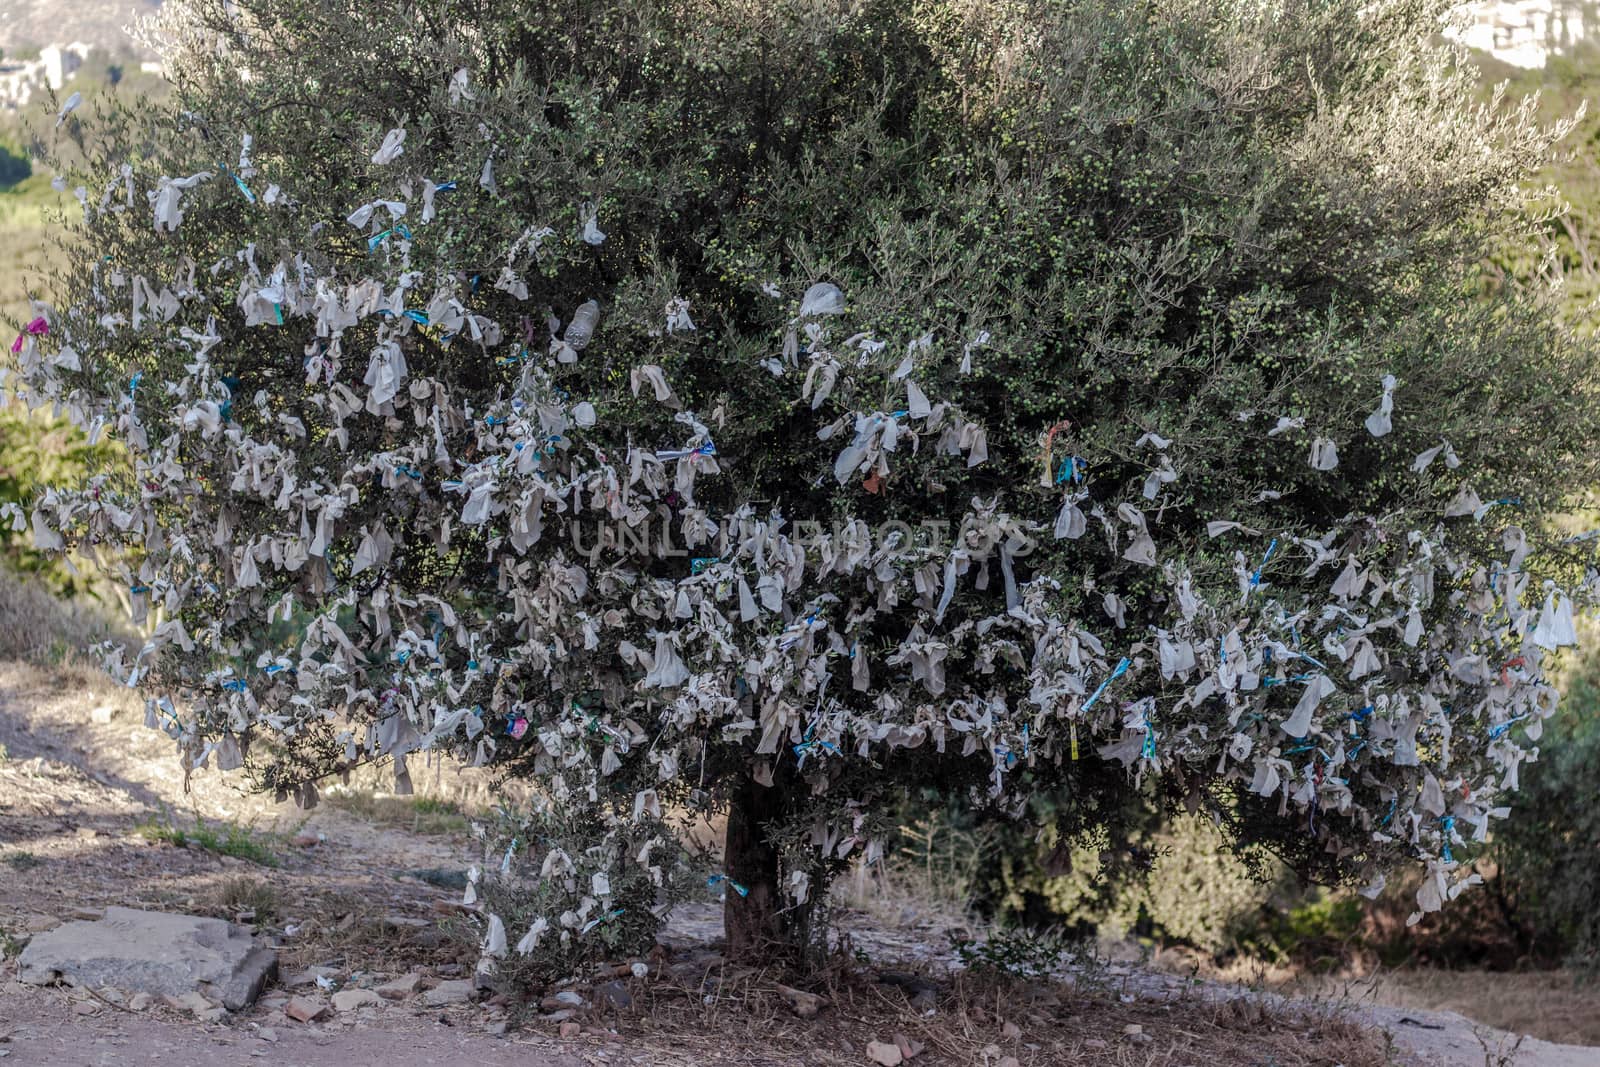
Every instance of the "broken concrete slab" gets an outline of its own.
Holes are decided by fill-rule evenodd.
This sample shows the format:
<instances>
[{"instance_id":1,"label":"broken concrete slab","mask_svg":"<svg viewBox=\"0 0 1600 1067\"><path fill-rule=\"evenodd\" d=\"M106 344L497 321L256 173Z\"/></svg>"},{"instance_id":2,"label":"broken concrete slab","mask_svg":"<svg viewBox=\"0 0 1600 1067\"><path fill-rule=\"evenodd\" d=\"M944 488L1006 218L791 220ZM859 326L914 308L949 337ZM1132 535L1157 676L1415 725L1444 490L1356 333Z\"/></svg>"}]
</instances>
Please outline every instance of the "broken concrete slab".
<instances>
[{"instance_id":1,"label":"broken concrete slab","mask_svg":"<svg viewBox=\"0 0 1600 1067\"><path fill-rule=\"evenodd\" d=\"M56 982L98 988L109 985L129 991L177 997L193 992L205 993L231 1011L248 1006L277 969L276 951L257 942L248 928L207 917L108 907L102 920L69 922L34 937L18 959L20 980L41 985Z\"/></svg>"}]
</instances>

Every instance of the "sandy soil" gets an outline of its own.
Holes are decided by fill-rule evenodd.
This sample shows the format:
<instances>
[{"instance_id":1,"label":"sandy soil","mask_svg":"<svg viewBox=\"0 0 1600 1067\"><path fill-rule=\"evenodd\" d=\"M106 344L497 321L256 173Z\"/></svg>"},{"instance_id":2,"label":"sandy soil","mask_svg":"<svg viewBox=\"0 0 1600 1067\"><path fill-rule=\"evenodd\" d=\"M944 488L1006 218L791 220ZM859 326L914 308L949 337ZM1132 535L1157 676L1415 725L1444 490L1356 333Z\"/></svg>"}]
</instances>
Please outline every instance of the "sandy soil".
<instances>
[{"instance_id":1,"label":"sandy soil","mask_svg":"<svg viewBox=\"0 0 1600 1067\"><path fill-rule=\"evenodd\" d=\"M14 982L14 964L0 964L0 1061L58 1066L162 1063L164 1067L269 1061L282 1067L357 1067L468 1062L546 1067L610 1064L781 1064L866 1062L863 1036L885 1026L918 1024L931 1049L914 1063L1078 1063L1145 1065L1278 1062L1280 1053L1295 1052L1295 1063L1340 1063L1340 1048L1306 1050L1302 1043L1344 1033L1370 1057L1371 1040L1357 1030L1310 1026L1302 1039L1284 1012L1332 1013L1393 1034L1392 1063L1449 1067L1600 1067L1600 1048L1553 1045L1476 1025L1460 1015L1395 1006L1302 1004L1224 984L1191 982L1123 967L1096 974L1100 1007L1072 1003L1074 975L1027 1006L962 1004L936 1023L874 1003L839 1002L829 1022L796 1029L753 996L730 997L746 1014L683 1016L651 1009L648 1019L585 1020L582 1032L561 1039L550 1024L498 1034L513 1006L471 1004L440 1010L388 1003L306 1027L283 1018L283 992L217 1024L203 1024L162 1007L137 1014L71 989L39 989ZM462 868L471 856L465 835L419 833L328 804L308 814L243 792L213 772L195 775L188 792L166 737L145 727L134 700L85 673L0 665L0 934L21 937L112 904L224 914L241 904L239 885L269 884L276 898L285 977L311 964L330 964L353 986L411 970L446 978L462 964L431 926L455 895L407 872ZM192 823L194 816L243 824L274 842L281 865L264 869L241 859L150 840L138 828L151 822ZM902 958L935 972L949 963L929 946L944 942L939 931L915 923L889 924L855 916L850 940L880 965ZM667 939L679 959L709 952L717 934L717 908L709 901L676 915ZM1104 1052L1103 1030L1114 1042L1132 1019L1140 1019L1155 1042ZM445 783L455 795L484 788L483 781ZM1018 1037L1013 1018L1037 1029ZM1214 1058L1232 1044L1238 1055Z\"/></svg>"}]
</instances>

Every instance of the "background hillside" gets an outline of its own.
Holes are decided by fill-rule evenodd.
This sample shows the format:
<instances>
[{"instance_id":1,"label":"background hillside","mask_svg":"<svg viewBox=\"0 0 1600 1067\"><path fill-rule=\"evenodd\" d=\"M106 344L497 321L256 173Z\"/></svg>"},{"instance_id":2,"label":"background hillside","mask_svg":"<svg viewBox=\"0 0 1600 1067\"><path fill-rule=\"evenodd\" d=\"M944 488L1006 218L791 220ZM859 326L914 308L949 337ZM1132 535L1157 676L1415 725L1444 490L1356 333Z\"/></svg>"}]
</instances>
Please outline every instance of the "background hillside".
<instances>
[{"instance_id":1,"label":"background hillside","mask_svg":"<svg viewBox=\"0 0 1600 1067\"><path fill-rule=\"evenodd\" d=\"M62 0L0 0L0 48L7 57L32 51L49 44L81 41L113 51L136 51L125 29L138 17L153 13L159 6L160 0L75 0L69 3Z\"/></svg>"}]
</instances>

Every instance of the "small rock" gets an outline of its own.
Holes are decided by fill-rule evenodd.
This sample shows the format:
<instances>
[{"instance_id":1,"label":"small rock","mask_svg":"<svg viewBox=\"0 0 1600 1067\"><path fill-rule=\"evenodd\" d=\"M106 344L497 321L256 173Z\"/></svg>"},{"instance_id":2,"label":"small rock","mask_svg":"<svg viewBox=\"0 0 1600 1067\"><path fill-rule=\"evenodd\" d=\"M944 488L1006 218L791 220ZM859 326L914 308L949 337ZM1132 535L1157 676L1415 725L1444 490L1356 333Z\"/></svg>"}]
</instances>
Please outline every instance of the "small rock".
<instances>
[{"instance_id":1,"label":"small rock","mask_svg":"<svg viewBox=\"0 0 1600 1067\"><path fill-rule=\"evenodd\" d=\"M1001 1058L996 1067L1021 1067L1020 1063L1017 1058L1008 1055Z\"/></svg>"},{"instance_id":2,"label":"small rock","mask_svg":"<svg viewBox=\"0 0 1600 1067\"><path fill-rule=\"evenodd\" d=\"M901 1052L903 1059L912 1059L923 1052L925 1048L923 1044L902 1033L895 1033L893 1036L894 1042Z\"/></svg>"},{"instance_id":3,"label":"small rock","mask_svg":"<svg viewBox=\"0 0 1600 1067\"><path fill-rule=\"evenodd\" d=\"M1090 1038L1083 1043L1086 1049L1097 1051L1105 1051L1109 1046L1105 1040L1097 1038Z\"/></svg>"},{"instance_id":4,"label":"small rock","mask_svg":"<svg viewBox=\"0 0 1600 1067\"><path fill-rule=\"evenodd\" d=\"M930 1012L937 1009L937 995L932 989L923 989L914 994L910 999L909 1004L911 1008L919 1012Z\"/></svg>"},{"instance_id":5,"label":"small rock","mask_svg":"<svg viewBox=\"0 0 1600 1067\"><path fill-rule=\"evenodd\" d=\"M1031 1005L1040 1008L1056 1007L1060 1005L1060 996L1058 990L1050 985L1036 983L1028 987L1025 992L1026 998Z\"/></svg>"},{"instance_id":6,"label":"small rock","mask_svg":"<svg viewBox=\"0 0 1600 1067\"><path fill-rule=\"evenodd\" d=\"M203 1013L208 1012L214 1007L212 1001L200 993L192 991L181 996L164 996L163 1000L167 1005L175 1010L184 1011L198 1016Z\"/></svg>"},{"instance_id":7,"label":"small rock","mask_svg":"<svg viewBox=\"0 0 1600 1067\"><path fill-rule=\"evenodd\" d=\"M576 1013L574 1009L567 1008L549 1012L542 1017L544 1021L554 1023L561 1023L573 1018Z\"/></svg>"},{"instance_id":8,"label":"small rock","mask_svg":"<svg viewBox=\"0 0 1600 1067\"><path fill-rule=\"evenodd\" d=\"M784 985L778 984L776 988L781 997L786 1001L795 1014L801 1018L814 1018L825 1002L821 996Z\"/></svg>"},{"instance_id":9,"label":"small rock","mask_svg":"<svg viewBox=\"0 0 1600 1067\"><path fill-rule=\"evenodd\" d=\"M634 1005L634 999L622 981L614 980L596 986L593 991L597 1003L621 1011L630 1010Z\"/></svg>"},{"instance_id":10,"label":"small rock","mask_svg":"<svg viewBox=\"0 0 1600 1067\"><path fill-rule=\"evenodd\" d=\"M380 1004L383 1000L375 991L368 989L346 989L334 994L332 998L333 1008L340 1013L346 1013L354 1011L362 1007Z\"/></svg>"},{"instance_id":11,"label":"small rock","mask_svg":"<svg viewBox=\"0 0 1600 1067\"><path fill-rule=\"evenodd\" d=\"M81 839L95 839L98 835L98 830L91 827L79 827L76 831L76 836Z\"/></svg>"},{"instance_id":12,"label":"small rock","mask_svg":"<svg viewBox=\"0 0 1600 1067\"><path fill-rule=\"evenodd\" d=\"M97 724L108 724L112 722L115 716L115 709L109 705L100 705L91 710L90 714L91 722Z\"/></svg>"},{"instance_id":13,"label":"small rock","mask_svg":"<svg viewBox=\"0 0 1600 1067\"><path fill-rule=\"evenodd\" d=\"M506 1034L508 1029L508 1022L502 1019L489 1022L485 1027L485 1032L492 1036L502 1036Z\"/></svg>"},{"instance_id":14,"label":"small rock","mask_svg":"<svg viewBox=\"0 0 1600 1067\"><path fill-rule=\"evenodd\" d=\"M905 991L908 997L912 997L924 991L936 992L936 986L926 978L917 974L906 972L889 970L878 973L878 982L895 986Z\"/></svg>"},{"instance_id":15,"label":"small rock","mask_svg":"<svg viewBox=\"0 0 1600 1067\"><path fill-rule=\"evenodd\" d=\"M328 966L313 966L290 976L284 983L285 987L291 989L320 986L320 979L335 979L339 974L339 969Z\"/></svg>"},{"instance_id":16,"label":"small rock","mask_svg":"<svg viewBox=\"0 0 1600 1067\"><path fill-rule=\"evenodd\" d=\"M262 1040L271 1043L275 1043L278 1039L278 1035L275 1029L269 1026L263 1026L258 1029L256 1036Z\"/></svg>"},{"instance_id":17,"label":"small rock","mask_svg":"<svg viewBox=\"0 0 1600 1067\"><path fill-rule=\"evenodd\" d=\"M1002 1036L1009 1040L1020 1040L1022 1033L1021 1029L1013 1022L1008 1020L1004 1024L1002 1028Z\"/></svg>"},{"instance_id":18,"label":"small rock","mask_svg":"<svg viewBox=\"0 0 1600 1067\"><path fill-rule=\"evenodd\" d=\"M137 1012L142 1012L148 1009L153 1002L153 998L150 994L143 992L132 994L127 1003L127 1007L131 1010Z\"/></svg>"},{"instance_id":19,"label":"small rock","mask_svg":"<svg viewBox=\"0 0 1600 1067\"><path fill-rule=\"evenodd\" d=\"M581 1031L581 1027L578 1023L571 1021L561 1022L559 1029L559 1036L564 1039L568 1039L578 1036Z\"/></svg>"},{"instance_id":20,"label":"small rock","mask_svg":"<svg viewBox=\"0 0 1600 1067\"><path fill-rule=\"evenodd\" d=\"M1139 1024L1126 1024L1122 1031L1125 1036L1134 1036L1142 1033L1142 1026Z\"/></svg>"},{"instance_id":21,"label":"small rock","mask_svg":"<svg viewBox=\"0 0 1600 1067\"><path fill-rule=\"evenodd\" d=\"M903 1061L903 1055L897 1044L874 1041L869 1041L866 1047L866 1054L871 1061L884 1067L898 1067Z\"/></svg>"},{"instance_id":22,"label":"small rock","mask_svg":"<svg viewBox=\"0 0 1600 1067\"><path fill-rule=\"evenodd\" d=\"M74 1010L75 1015L86 1016L98 1014L100 1010L100 1005L93 1001L79 1001L74 1004Z\"/></svg>"},{"instance_id":23,"label":"small rock","mask_svg":"<svg viewBox=\"0 0 1600 1067\"><path fill-rule=\"evenodd\" d=\"M403 876L420 880L443 889L464 890L467 884L467 872L463 869L433 868L422 868L404 871Z\"/></svg>"},{"instance_id":24,"label":"small rock","mask_svg":"<svg viewBox=\"0 0 1600 1067\"><path fill-rule=\"evenodd\" d=\"M322 840L321 835L312 833L300 833L293 838L292 842L296 847L305 848L309 848L317 846Z\"/></svg>"},{"instance_id":25,"label":"small rock","mask_svg":"<svg viewBox=\"0 0 1600 1067\"><path fill-rule=\"evenodd\" d=\"M422 976L416 973L408 973L407 975L394 979L377 987L376 992L381 998L389 1000L404 1000L416 991L421 980Z\"/></svg>"},{"instance_id":26,"label":"small rock","mask_svg":"<svg viewBox=\"0 0 1600 1067\"><path fill-rule=\"evenodd\" d=\"M285 1016L302 1023L309 1023L324 1016L328 1010L328 1004L320 999L308 997L295 997L290 1000L284 1009Z\"/></svg>"},{"instance_id":27,"label":"small rock","mask_svg":"<svg viewBox=\"0 0 1600 1067\"><path fill-rule=\"evenodd\" d=\"M430 1007L437 1007L455 1004L469 1003L474 993L473 983L468 980L450 980L442 982L434 988L427 991L424 996L424 1002Z\"/></svg>"}]
</instances>

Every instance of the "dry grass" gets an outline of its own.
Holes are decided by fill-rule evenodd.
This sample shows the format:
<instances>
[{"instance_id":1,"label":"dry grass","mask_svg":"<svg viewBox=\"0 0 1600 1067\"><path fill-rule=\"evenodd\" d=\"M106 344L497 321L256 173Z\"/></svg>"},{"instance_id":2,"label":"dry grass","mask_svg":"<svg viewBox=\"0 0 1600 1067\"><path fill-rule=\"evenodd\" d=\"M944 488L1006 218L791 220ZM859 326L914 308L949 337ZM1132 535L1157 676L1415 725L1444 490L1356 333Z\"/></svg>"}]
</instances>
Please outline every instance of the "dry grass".
<instances>
[{"instance_id":1,"label":"dry grass","mask_svg":"<svg viewBox=\"0 0 1600 1067\"><path fill-rule=\"evenodd\" d=\"M449 835L466 833L469 829L469 815L457 801L444 797L429 795L401 796L368 790L338 786L328 790L321 796L324 803L368 821L426 835Z\"/></svg>"},{"instance_id":2,"label":"dry grass","mask_svg":"<svg viewBox=\"0 0 1600 1067\"><path fill-rule=\"evenodd\" d=\"M375 900L372 894L353 890L323 891L295 901L295 934L280 950L281 967L286 971L317 965L333 965L349 971L397 973L450 966L469 969L477 960L476 936L466 936L455 926L464 920L454 916L433 916L428 923L394 912L391 902ZM281 905L278 910L281 918L289 906Z\"/></svg>"},{"instance_id":3,"label":"dry grass","mask_svg":"<svg viewBox=\"0 0 1600 1067\"><path fill-rule=\"evenodd\" d=\"M1174 974L1191 975L1293 997L1367 1003L1422 1010L1455 1012L1482 1024L1560 1044L1600 1046L1600 982L1566 970L1515 972L1419 968L1313 975L1295 968L1248 961L1218 967L1187 953L1168 951L1157 954L1151 962L1154 969Z\"/></svg>"},{"instance_id":4,"label":"dry grass","mask_svg":"<svg viewBox=\"0 0 1600 1067\"><path fill-rule=\"evenodd\" d=\"M971 912L975 888L992 835L958 829L945 820L932 817L900 829L901 846L873 866L858 862L833 887L836 902L893 925L913 916L935 917L948 926L963 926L973 919Z\"/></svg>"},{"instance_id":5,"label":"dry grass","mask_svg":"<svg viewBox=\"0 0 1600 1067\"><path fill-rule=\"evenodd\" d=\"M629 1040L671 1050L683 1058L660 1062L718 1062L733 1049L744 1050L738 1062L754 1067L861 1065L869 1041L892 1042L899 1033L927 1050L915 1063L1000 1066L1010 1058L1021 1067L1070 1064L1076 1067L1334 1067L1382 1067L1392 1061L1387 1037L1335 1014L1280 1011L1247 1002L1220 1004L1191 998L1159 1003L1077 993L1057 986L965 975L939 980L939 1009L928 1014L911 1009L902 990L877 982L871 972L838 969L807 987L826 998L827 1005L814 1020L798 1019L784 1003L775 974L714 964L701 979L637 983L638 1011L604 1020Z\"/></svg>"},{"instance_id":6,"label":"dry grass","mask_svg":"<svg viewBox=\"0 0 1600 1067\"><path fill-rule=\"evenodd\" d=\"M239 876L224 881L199 901L196 910L202 914L213 915L220 918L266 924L276 918L281 902L281 896L277 888L269 882L251 876Z\"/></svg>"},{"instance_id":7,"label":"dry grass","mask_svg":"<svg viewBox=\"0 0 1600 1067\"><path fill-rule=\"evenodd\" d=\"M70 604L56 598L38 583L20 578L0 565L0 660L19 660L37 663L67 663L83 658L86 649L98 642L121 636L119 629L101 612L91 605Z\"/></svg>"}]
</instances>

